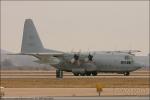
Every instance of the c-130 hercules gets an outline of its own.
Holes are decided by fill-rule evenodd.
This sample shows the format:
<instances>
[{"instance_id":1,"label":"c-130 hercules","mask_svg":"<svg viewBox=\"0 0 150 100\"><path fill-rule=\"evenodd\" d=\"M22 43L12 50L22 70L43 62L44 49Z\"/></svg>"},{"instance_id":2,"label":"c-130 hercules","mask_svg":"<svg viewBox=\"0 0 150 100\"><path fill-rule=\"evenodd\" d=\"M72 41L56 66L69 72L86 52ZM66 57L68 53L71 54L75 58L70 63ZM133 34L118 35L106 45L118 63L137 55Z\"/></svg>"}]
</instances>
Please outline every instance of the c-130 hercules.
<instances>
[{"instance_id":1,"label":"c-130 hercules","mask_svg":"<svg viewBox=\"0 0 150 100\"><path fill-rule=\"evenodd\" d=\"M124 74L125 76L129 76L130 72L134 71L144 66L142 66L142 65L137 62L135 62L133 53L135 52L139 52L138 50L128 51L120 51L100 52L93 52L89 53L87 52L79 53L81 52L67 53L63 52L49 49L44 48L44 47L39 37L36 29L33 23L32 19L26 19L24 25L23 38L22 42L21 53L17 54L18 55L29 55L38 58L35 62L42 64L49 64L56 68L56 77L59 78L63 78L63 71L71 72L76 76L98 76L96 75L100 72L107 73L113 73Z\"/></svg>"}]
</instances>

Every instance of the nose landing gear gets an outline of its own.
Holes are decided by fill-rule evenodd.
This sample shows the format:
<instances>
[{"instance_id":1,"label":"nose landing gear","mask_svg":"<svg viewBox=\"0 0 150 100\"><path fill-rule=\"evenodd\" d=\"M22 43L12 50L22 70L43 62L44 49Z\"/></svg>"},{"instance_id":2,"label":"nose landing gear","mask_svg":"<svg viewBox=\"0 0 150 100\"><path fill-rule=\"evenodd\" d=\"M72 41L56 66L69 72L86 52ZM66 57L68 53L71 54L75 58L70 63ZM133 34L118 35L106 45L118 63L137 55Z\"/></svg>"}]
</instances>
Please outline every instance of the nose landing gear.
<instances>
[{"instance_id":1,"label":"nose landing gear","mask_svg":"<svg viewBox=\"0 0 150 100\"><path fill-rule=\"evenodd\" d=\"M97 76L97 72L92 72L93 77L94 76Z\"/></svg>"},{"instance_id":2,"label":"nose landing gear","mask_svg":"<svg viewBox=\"0 0 150 100\"><path fill-rule=\"evenodd\" d=\"M73 72L74 76L79 76L79 73L74 73Z\"/></svg>"},{"instance_id":3,"label":"nose landing gear","mask_svg":"<svg viewBox=\"0 0 150 100\"><path fill-rule=\"evenodd\" d=\"M124 76L129 76L130 74L130 72L124 72Z\"/></svg>"}]
</instances>

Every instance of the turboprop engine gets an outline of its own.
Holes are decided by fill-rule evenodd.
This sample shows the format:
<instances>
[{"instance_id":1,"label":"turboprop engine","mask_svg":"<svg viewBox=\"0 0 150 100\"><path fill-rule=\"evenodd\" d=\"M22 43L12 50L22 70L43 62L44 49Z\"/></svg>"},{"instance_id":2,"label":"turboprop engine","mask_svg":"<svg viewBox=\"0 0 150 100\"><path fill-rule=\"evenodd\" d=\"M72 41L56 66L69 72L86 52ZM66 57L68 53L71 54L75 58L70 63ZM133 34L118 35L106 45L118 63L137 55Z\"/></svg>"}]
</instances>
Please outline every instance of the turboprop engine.
<instances>
[{"instance_id":1,"label":"turboprop engine","mask_svg":"<svg viewBox=\"0 0 150 100\"><path fill-rule=\"evenodd\" d=\"M88 55L81 55L80 53L76 53L73 55L73 59L72 57L71 62L72 64L77 62L80 63L78 62L82 63L87 62L92 62L93 60L93 55L89 53Z\"/></svg>"},{"instance_id":2,"label":"turboprop engine","mask_svg":"<svg viewBox=\"0 0 150 100\"><path fill-rule=\"evenodd\" d=\"M72 57L71 62L72 64L76 62L79 62L79 54L74 54L73 59Z\"/></svg>"}]
</instances>

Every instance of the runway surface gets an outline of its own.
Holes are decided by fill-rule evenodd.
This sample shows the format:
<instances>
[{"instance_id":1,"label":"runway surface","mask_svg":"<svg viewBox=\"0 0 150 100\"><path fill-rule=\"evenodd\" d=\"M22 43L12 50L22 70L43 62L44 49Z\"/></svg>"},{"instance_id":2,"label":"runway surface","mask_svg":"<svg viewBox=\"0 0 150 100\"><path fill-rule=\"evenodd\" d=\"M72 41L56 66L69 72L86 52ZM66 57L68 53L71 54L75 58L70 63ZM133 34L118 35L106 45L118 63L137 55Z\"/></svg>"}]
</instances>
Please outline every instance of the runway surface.
<instances>
[{"instance_id":1,"label":"runway surface","mask_svg":"<svg viewBox=\"0 0 150 100\"><path fill-rule=\"evenodd\" d=\"M89 96L96 97L99 95L97 91L96 92L96 88L4 88L4 92L6 97L15 97L19 96L22 97L31 97L33 96L37 97L42 96L40 97L53 96L51 97L60 96L82 96L82 97L86 96L91 97ZM149 88L103 88L101 94L101 96L148 96L149 94Z\"/></svg>"},{"instance_id":2,"label":"runway surface","mask_svg":"<svg viewBox=\"0 0 150 100\"><path fill-rule=\"evenodd\" d=\"M98 76L73 76L73 74L72 73L64 72L64 76L63 79L56 79L55 72L56 71L1 71L1 83L4 87L11 88L21 88L25 87L28 88L91 88L95 87L96 82L97 83L100 83L105 85L105 87L109 88L113 87L118 88L116 87L125 88L132 88L132 87L136 88L141 87L141 88L145 88L149 87L150 83L149 80L150 76L149 75L149 71L140 71L132 72L130 76L123 76L122 74L108 73L110 74L102 73L98 74Z\"/></svg>"},{"instance_id":3,"label":"runway surface","mask_svg":"<svg viewBox=\"0 0 150 100\"><path fill-rule=\"evenodd\" d=\"M56 76L55 71L1 71L1 78L56 78ZM149 78L149 72L147 71L137 71L135 72L131 72L130 76L124 76L123 74L109 73L99 73L98 76L73 76L73 74L68 72L64 72L64 77L62 78Z\"/></svg>"},{"instance_id":4,"label":"runway surface","mask_svg":"<svg viewBox=\"0 0 150 100\"><path fill-rule=\"evenodd\" d=\"M149 97L54 97L54 100L149 100Z\"/></svg>"},{"instance_id":5,"label":"runway surface","mask_svg":"<svg viewBox=\"0 0 150 100\"><path fill-rule=\"evenodd\" d=\"M27 97L25 98L23 97L19 99L16 97L4 97L6 98L2 98L2 100L149 100L149 97L38 97L40 98L36 97Z\"/></svg>"},{"instance_id":6,"label":"runway surface","mask_svg":"<svg viewBox=\"0 0 150 100\"><path fill-rule=\"evenodd\" d=\"M22 96L97 96L96 88L95 87L97 83L98 83L102 84L103 88L102 96L147 96L149 95L149 88L150 84L149 79L150 81L149 71L145 71L141 70L143 71L138 71L132 72L130 76L124 76L121 74L110 73L106 74L107 73L101 73L97 75L99 76L73 76L73 74L72 73L64 72L64 76L63 79L56 79L55 75L55 71L1 71L1 86L5 87L4 91L5 89L6 96L13 97ZM69 98L68 100L90 100L90 99L79 97L81 98L76 98L72 97L74 98ZM121 100L147 100L147 99L140 97L140 99L135 98L131 99L122 99L121 97ZM120 100L115 97L113 98L115 99L105 98L107 99L102 98L102 100L118 100ZM101 99L97 97L93 97L91 100L101 100ZM66 100L68 99L66 98L62 99L58 97L57 98L53 100Z\"/></svg>"}]
</instances>

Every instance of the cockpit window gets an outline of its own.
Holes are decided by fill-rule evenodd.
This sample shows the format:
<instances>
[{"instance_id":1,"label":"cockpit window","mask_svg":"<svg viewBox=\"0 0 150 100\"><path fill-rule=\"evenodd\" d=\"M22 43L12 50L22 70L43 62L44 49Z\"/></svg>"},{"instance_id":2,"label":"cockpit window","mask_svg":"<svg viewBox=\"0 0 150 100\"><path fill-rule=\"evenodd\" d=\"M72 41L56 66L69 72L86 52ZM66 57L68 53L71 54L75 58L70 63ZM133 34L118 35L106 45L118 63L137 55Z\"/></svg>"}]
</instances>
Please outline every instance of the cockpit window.
<instances>
[{"instance_id":1,"label":"cockpit window","mask_svg":"<svg viewBox=\"0 0 150 100\"><path fill-rule=\"evenodd\" d=\"M121 61L121 64L131 64L133 62L129 61Z\"/></svg>"},{"instance_id":2,"label":"cockpit window","mask_svg":"<svg viewBox=\"0 0 150 100\"><path fill-rule=\"evenodd\" d=\"M131 61L127 61L127 64L131 64Z\"/></svg>"},{"instance_id":3,"label":"cockpit window","mask_svg":"<svg viewBox=\"0 0 150 100\"><path fill-rule=\"evenodd\" d=\"M126 55L125 57L124 55L124 60L121 61L121 64L132 64L133 63L133 59L132 56L128 55Z\"/></svg>"}]
</instances>

